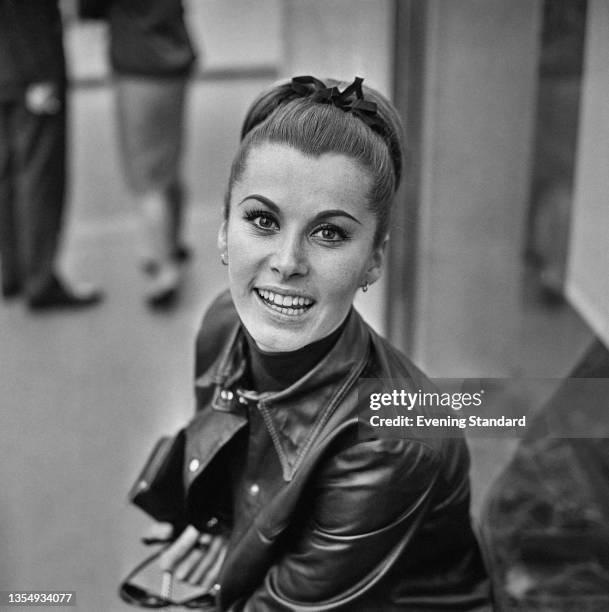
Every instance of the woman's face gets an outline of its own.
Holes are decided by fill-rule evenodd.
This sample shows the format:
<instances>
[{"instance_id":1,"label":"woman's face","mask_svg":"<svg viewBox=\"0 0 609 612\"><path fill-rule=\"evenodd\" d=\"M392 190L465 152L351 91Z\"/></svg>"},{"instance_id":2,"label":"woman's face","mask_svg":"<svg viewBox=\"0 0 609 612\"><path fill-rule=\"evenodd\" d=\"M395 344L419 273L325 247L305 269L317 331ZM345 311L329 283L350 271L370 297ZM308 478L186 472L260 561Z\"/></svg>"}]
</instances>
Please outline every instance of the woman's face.
<instances>
[{"instance_id":1,"label":"woman's face","mask_svg":"<svg viewBox=\"0 0 609 612\"><path fill-rule=\"evenodd\" d=\"M260 349L267 351L292 351L327 336L342 323L352 304L356 290L367 281L370 285L380 276L385 246L374 247L376 220L365 204L370 185L370 177L353 159L341 154L325 154L319 157L308 156L287 145L265 143L250 150L240 179L233 185L228 220L223 223L219 236L219 248L228 255L228 270L231 294L241 320Z\"/></svg>"}]
</instances>

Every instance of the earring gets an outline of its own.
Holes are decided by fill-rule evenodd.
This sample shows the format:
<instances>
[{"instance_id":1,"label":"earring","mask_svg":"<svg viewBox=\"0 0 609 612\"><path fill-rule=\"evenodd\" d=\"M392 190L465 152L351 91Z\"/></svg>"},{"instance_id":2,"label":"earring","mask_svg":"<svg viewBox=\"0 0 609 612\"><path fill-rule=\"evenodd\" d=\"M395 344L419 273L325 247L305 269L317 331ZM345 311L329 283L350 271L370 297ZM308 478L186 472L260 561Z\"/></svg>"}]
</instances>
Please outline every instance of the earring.
<instances>
[{"instance_id":1,"label":"earring","mask_svg":"<svg viewBox=\"0 0 609 612\"><path fill-rule=\"evenodd\" d=\"M361 286L361 288L364 293L368 291L369 285L367 281Z\"/></svg>"},{"instance_id":2,"label":"earring","mask_svg":"<svg viewBox=\"0 0 609 612\"><path fill-rule=\"evenodd\" d=\"M226 252L225 251L221 253L221 261L223 265L227 266L228 264L228 256Z\"/></svg>"}]
</instances>

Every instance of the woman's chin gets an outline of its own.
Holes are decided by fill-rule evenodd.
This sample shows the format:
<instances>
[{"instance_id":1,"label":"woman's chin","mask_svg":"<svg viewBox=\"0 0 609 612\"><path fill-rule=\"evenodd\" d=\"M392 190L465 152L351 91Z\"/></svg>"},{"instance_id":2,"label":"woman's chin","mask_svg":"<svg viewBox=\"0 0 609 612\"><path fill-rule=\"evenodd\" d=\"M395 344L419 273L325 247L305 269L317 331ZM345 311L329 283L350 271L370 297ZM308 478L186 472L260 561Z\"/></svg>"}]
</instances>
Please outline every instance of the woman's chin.
<instances>
[{"instance_id":1,"label":"woman's chin","mask_svg":"<svg viewBox=\"0 0 609 612\"><path fill-rule=\"evenodd\" d=\"M248 329L248 331L256 343L257 347L261 350L267 352L288 352L297 350L307 345L309 342L304 334L296 333L292 331L269 329L264 329L264 326L259 326L253 331Z\"/></svg>"},{"instance_id":2,"label":"woman's chin","mask_svg":"<svg viewBox=\"0 0 609 612\"><path fill-rule=\"evenodd\" d=\"M279 308L269 305L253 292L251 298L243 303L244 308L239 309L239 304L236 303L240 317L246 328L260 349L269 352L286 352L299 349L309 343L311 318L314 313L315 305L308 309L301 312L291 308Z\"/></svg>"}]
</instances>

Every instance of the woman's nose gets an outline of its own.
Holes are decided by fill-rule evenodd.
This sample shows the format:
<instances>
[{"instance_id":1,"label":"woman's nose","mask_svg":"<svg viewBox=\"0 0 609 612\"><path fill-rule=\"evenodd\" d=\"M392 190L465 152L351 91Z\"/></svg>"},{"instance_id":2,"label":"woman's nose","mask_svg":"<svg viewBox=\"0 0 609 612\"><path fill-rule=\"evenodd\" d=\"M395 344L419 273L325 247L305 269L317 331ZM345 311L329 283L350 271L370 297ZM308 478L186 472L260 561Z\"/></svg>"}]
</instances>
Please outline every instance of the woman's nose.
<instances>
[{"instance_id":1,"label":"woman's nose","mask_svg":"<svg viewBox=\"0 0 609 612\"><path fill-rule=\"evenodd\" d=\"M288 236L276 246L278 247L271 256L270 263L272 270L286 279L295 276L304 276L308 271L308 264L305 250L299 238L295 236Z\"/></svg>"}]
</instances>

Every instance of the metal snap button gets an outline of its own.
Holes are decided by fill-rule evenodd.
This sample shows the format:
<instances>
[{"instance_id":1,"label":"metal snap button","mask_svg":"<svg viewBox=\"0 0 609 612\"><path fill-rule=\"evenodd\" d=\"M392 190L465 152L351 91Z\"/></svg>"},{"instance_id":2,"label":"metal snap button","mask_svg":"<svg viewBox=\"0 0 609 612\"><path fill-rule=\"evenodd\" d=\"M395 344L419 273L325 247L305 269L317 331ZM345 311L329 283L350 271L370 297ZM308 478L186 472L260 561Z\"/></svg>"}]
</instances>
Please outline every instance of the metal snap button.
<instances>
[{"instance_id":1,"label":"metal snap button","mask_svg":"<svg viewBox=\"0 0 609 612\"><path fill-rule=\"evenodd\" d=\"M215 583L211 588L211 590L212 594L216 595L217 594L221 591L221 586L219 583Z\"/></svg>"},{"instance_id":2,"label":"metal snap button","mask_svg":"<svg viewBox=\"0 0 609 612\"><path fill-rule=\"evenodd\" d=\"M194 472L198 469L200 465L200 461L198 459L194 458L190 461L189 466L189 470L190 472Z\"/></svg>"},{"instance_id":3,"label":"metal snap button","mask_svg":"<svg viewBox=\"0 0 609 612\"><path fill-rule=\"evenodd\" d=\"M260 489L259 485L257 483L253 483L249 488L249 493L251 496L255 496L259 494Z\"/></svg>"}]
</instances>

